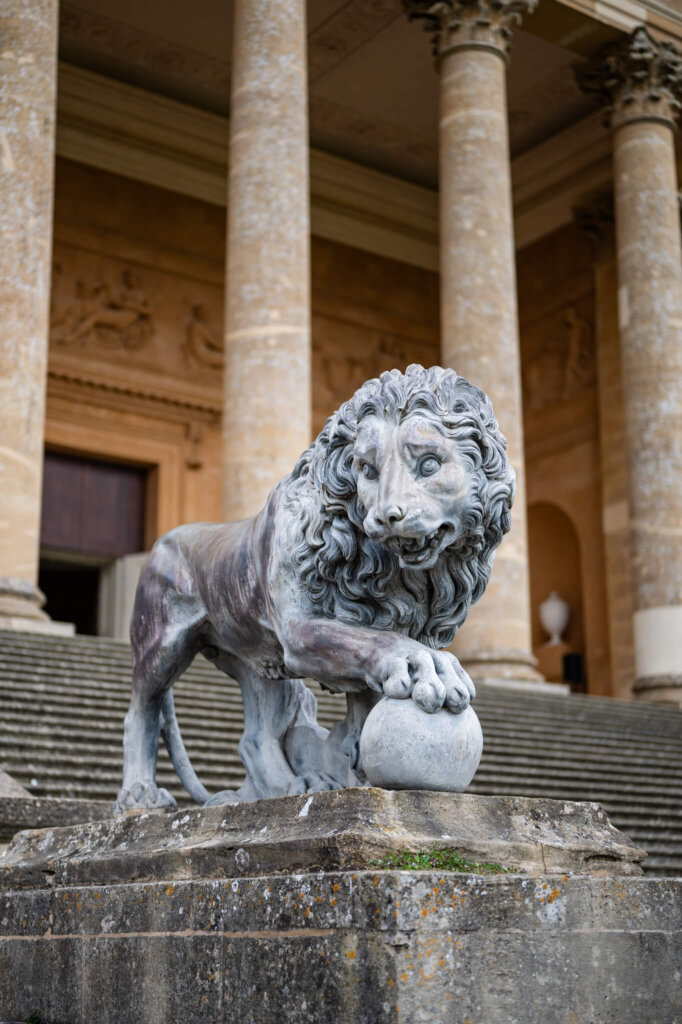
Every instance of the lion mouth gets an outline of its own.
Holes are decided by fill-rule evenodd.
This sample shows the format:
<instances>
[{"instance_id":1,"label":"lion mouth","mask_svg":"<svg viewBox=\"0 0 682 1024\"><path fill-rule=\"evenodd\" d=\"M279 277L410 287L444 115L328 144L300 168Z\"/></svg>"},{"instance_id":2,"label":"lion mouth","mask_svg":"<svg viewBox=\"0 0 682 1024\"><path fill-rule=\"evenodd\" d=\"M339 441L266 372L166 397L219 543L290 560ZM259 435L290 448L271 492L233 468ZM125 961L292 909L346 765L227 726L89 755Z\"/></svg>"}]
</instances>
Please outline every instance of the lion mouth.
<instances>
[{"instance_id":1,"label":"lion mouth","mask_svg":"<svg viewBox=\"0 0 682 1024\"><path fill-rule=\"evenodd\" d=\"M439 554L451 541L454 530L452 524L443 524L437 529L422 537L403 537L393 536L386 541L386 546L398 556L401 567L418 568L427 568L435 564Z\"/></svg>"}]
</instances>

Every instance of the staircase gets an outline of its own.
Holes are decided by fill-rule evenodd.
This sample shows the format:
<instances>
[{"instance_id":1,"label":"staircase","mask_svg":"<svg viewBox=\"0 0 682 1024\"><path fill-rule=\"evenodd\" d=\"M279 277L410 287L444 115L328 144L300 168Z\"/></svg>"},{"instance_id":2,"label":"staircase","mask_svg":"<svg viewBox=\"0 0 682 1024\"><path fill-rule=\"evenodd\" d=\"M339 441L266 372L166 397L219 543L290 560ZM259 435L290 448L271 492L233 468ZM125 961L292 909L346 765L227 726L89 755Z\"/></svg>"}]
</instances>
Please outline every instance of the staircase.
<instances>
[{"instance_id":1,"label":"staircase","mask_svg":"<svg viewBox=\"0 0 682 1024\"><path fill-rule=\"evenodd\" d=\"M482 685L475 706L483 727L486 750L470 791L485 794L506 794L600 801L614 824L648 852L644 871L657 875L682 875L682 709L583 696L555 696ZM113 801L120 783L122 728L129 697L130 654L128 645L120 641L80 636L69 638L0 631L0 766L35 796ZM241 733L241 701L238 686L200 657L175 687L176 708L184 739L197 774L211 792L241 785L244 771L236 749ZM317 690L320 723L329 726L344 715L344 699ZM187 801L164 750L160 756L158 779L182 803Z\"/></svg>"}]
</instances>

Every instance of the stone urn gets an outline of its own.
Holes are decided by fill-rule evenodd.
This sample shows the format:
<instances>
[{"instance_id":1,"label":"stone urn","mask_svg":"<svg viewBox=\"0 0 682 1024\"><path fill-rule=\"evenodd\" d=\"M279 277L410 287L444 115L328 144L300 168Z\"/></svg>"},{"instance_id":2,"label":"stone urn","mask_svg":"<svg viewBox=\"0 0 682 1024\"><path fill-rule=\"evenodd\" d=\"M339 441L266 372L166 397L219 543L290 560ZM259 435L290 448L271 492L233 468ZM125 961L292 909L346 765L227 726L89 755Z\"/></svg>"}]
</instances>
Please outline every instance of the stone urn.
<instances>
[{"instance_id":1,"label":"stone urn","mask_svg":"<svg viewBox=\"0 0 682 1024\"><path fill-rule=\"evenodd\" d=\"M547 599L540 604L539 609L540 620L543 628L550 636L547 646L558 645L562 643L562 635L568 625L570 614L570 605L560 597L556 591L552 591Z\"/></svg>"},{"instance_id":2,"label":"stone urn","mask_svg":"<svg viewBox=\"0 0 682 1024\"><path fill-rule=\"evenodd\" d=\"M360 763L371 785L387 789L405 789L462 792L469 785L479 765L483 747L483 737L479 720L471 705L458 715L443 709L433 714L425 713L410 699L398 700L384 697L374 707L367 718L360 739Z\"/></svg>"}]
</instances>

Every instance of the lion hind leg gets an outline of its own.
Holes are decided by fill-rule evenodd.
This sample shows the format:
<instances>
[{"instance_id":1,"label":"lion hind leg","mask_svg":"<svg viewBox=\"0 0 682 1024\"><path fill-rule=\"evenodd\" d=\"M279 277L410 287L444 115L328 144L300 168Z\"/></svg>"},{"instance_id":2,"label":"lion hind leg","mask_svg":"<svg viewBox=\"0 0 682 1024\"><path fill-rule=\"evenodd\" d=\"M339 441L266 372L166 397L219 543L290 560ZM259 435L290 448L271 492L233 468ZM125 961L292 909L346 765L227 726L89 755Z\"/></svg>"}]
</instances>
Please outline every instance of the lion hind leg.
<instances>
[{"instance_id":1,"label":"lion hind leg","mask_svg":"<svg viewBox=\"0 0 682 1024\"><path fill-rule=\"evenodd\" d=\"M303 782L298 782L284 752L284 737L297 716L303 695L303 683L299 680L273 680L265 678L246 666L240 666L236 673L242 694L244 714L244 732L237 747L248 776L243 798L259 799L291 794L306 791Z\"/></svg>"},{"instance_id":2,"label":"lion hind leg","mask_svg":"<svg viewBox=\"0 0 682 1024\"><path fill-rule=\"evenodd\" d=\"M156 770L161 720L166 695L175 682L190 665L195 653L195 635L205 615L198 602L166 592L158 576L148 573L142 579L138 590L134 615L138 625L132 630L133 654L133 671L130 706L125 720L124 733L124 765L122 785L115 804L115 813L138 808L176 808L176 802L170 794L156 785Z\"/></svg>"}]
</instances>

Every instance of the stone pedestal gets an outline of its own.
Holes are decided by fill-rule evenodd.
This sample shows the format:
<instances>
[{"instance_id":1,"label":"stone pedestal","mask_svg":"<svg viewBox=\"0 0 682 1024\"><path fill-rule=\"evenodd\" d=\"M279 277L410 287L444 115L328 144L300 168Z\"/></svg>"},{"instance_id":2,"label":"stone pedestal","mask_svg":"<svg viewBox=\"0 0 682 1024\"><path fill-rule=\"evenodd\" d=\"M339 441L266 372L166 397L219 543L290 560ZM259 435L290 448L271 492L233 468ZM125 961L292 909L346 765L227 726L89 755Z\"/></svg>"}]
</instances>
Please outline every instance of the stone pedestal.
<instances>
[{"instance_id":1,"label":"stone pedestal","mask_svg":"<svg viewBox=\"0 0 682 1024\"><path fill-rule=\"evenodd\" d=\"M2 519L0 523L0 625L11 629L27 620L28 628L39 629L48 618L41 610L42 596L37 588L48 329L49 291L51 255L55 108L57 53L57 1L49 0L39 4L18 0L10 11L5 3L0 9L0 232L0 409L2 441L0 464L0 492L2 496Z\"/></svg>"},{"instance_id":2,"label":"stone pedestal","mask_svg":"<svg viewBox=\"0 0 682 1024\"><path fill-rule=\"evenodd\" d=\"M523 430L511 180L507 119L506 79L511 27L518 22L521 11L532 11L536 0L451 0L440 4L403 0L409 15L426 20L434 30L434 45L440 77L439 176L441 347L443 365L452 368L488 393L501 428L508 441L509 455L518 479L510 532L497 551L491 581L482 600L472 608L453 649L474 679L540 680L532 653Z\"/></svg>"},{"instance_id":3,"label":"stone pedestal","mask_svg":"<svg viewBox=\"0 0 682 1024\"><path fill-rule=\"evenodd\" d=\"M229 172L223 432L224 436L223 510L226 520L238 520L257 513L272 487L290 471L311 440L311 382L308 135L305 0L235 0L234 15Z\"/></svg>"},{"instance_id":4,"label":"stone pedestal","mask_svg":"<svg viewBox=\"0 0 682 1024\"><path fill-rule=\"evenodd\" d=\"M164 1024L170 1021L366 1024L524 1020L524 1024L558 1024L573 1019L615 1024L674 1019L681 1008L679 987L671 983L682 944L682 881L633 878L640 855L594 805L365 789L286 798L237 807L198 809L169 815L144 813L73 828L21 834L0 863L0 1017L23 1019L36 1012L46 1021ZM499 868L402 870L379 865L388 852L429 849L517 861L517 872L499 872Z\"/></svg>"}]
</instances>

